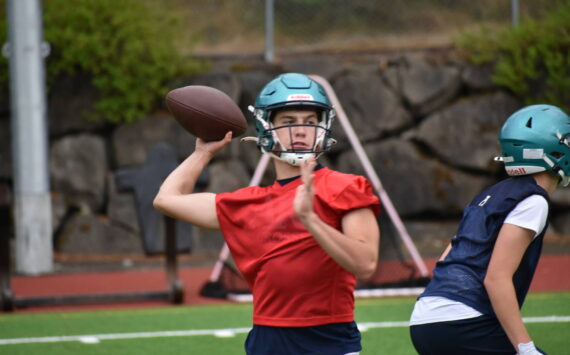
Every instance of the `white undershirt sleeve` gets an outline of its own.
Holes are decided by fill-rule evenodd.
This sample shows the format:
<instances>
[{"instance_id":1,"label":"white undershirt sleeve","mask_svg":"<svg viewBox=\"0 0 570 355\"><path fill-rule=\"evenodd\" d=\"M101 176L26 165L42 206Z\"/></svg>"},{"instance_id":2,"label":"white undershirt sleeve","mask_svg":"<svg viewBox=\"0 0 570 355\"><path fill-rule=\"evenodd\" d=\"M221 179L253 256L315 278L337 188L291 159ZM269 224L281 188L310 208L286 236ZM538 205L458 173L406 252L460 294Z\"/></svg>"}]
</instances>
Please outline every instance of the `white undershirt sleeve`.
<instances>
[{"instance_id":1,"label":"white undershirt sleeve","mask_svg":"<svg viewBox=\"0 0 570 355\"><path fill-rule=\"evenodd\" d=\"M544 197L540 195L531 195L517 204L513 210L508 214L504 222L534 231L535 233L534 238L545 228L549 208L548 203Z\"/></svg>"}]
</instances>

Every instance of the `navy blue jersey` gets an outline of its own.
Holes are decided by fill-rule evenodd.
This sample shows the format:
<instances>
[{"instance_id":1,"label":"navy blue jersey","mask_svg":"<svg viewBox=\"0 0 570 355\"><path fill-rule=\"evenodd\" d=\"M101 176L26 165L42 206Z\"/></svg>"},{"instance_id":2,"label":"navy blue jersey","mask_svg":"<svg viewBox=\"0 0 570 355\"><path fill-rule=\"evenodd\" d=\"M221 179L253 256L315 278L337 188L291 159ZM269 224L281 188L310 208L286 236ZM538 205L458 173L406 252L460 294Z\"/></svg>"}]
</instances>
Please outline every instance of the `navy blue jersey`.
<instances>
[{"instance_id":1,"label":"navy blue jersey","mask_svg":"<svg viewBox=\"0 0 570 355\"><path fill-rule=\"evenodd\" d=\"M452 248L444 260L437 263L434 272L433 278L420 296L439 296L461 302L484 314L494 316L494 311L483 283L498 234L507 216L516 206L520 202L529 196L537 194L542 196L549 202L548 193L529 176L523 176L506 179L488 188L474 198L464 211L463 217L456 235L452 240ZM513 277L513 281L519 305L521 307L530 286L541 253L543 238L546 229L546 225L531 243L527 249Z\"/></svg>"}]
</instances>

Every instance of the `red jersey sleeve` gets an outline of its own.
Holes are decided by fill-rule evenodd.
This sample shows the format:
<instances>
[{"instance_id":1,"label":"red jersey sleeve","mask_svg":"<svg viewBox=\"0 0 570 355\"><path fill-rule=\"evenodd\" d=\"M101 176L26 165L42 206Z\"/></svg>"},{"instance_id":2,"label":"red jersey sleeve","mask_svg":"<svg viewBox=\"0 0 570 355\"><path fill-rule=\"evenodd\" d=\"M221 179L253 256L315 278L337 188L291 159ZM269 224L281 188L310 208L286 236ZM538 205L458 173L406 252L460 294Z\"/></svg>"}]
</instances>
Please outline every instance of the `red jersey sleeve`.
<instances>
[{"instance_id":1,"label":"red jersey sleeve","mask_svg":"<svg viewBox=\"0 0 570 355\"><path fill-rule=\"evenodd\" d=\"M341 191L338 194L333 200L329 202L329 206L340 214L344 214L348 211L361 208L368 208L372 209L375 215L379 215L380 213L379 199L373 192L372 186L368 180L361 176L355 176L353 182L349 184Z\"/></svg>"},{"instance_id":2,"label":"red jersey sleeve","mask_svg":"<svg viewBox=\"0 0 570 355\"><path fill-rule=\"evenodd\" d=\"M317 209L322 208L338 216L342 216L349 211L362 208L370 208L376 216L380 214L380 206L378 197L373 192L372 184L365 178L361 176L341 173L328 170L329 173L321 175L319 179L319 175L316 176L318 180L315 180Z\"/></svg>"}]
</instances>

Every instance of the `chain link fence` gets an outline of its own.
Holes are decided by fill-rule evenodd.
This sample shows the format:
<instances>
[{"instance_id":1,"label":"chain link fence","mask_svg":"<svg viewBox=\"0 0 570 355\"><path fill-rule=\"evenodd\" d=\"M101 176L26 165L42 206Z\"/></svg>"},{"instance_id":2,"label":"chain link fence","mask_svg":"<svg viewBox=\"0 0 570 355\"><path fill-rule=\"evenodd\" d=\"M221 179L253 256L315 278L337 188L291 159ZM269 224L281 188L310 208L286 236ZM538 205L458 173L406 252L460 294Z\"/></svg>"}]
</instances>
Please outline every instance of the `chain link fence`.
<instances>
[{"instance_id":1,"label":"chain link fence","mask_svg":"<svg viewBox=\"0 0 570 355\"><path fill-rule=\"evenodd\" d=\"M484 27L510 26L519 21L538 18L549 9L566 0L347 0L167 0L181 15L187 26L189 32L181 35L182 45L196 54L262 54L266 49L266 5L273 3L273 35L271 39L276 55L293 52L336 51L347 50L369 50L451 45L454 37L462 31L475 30Z\"/></svg>"}]
</instances>

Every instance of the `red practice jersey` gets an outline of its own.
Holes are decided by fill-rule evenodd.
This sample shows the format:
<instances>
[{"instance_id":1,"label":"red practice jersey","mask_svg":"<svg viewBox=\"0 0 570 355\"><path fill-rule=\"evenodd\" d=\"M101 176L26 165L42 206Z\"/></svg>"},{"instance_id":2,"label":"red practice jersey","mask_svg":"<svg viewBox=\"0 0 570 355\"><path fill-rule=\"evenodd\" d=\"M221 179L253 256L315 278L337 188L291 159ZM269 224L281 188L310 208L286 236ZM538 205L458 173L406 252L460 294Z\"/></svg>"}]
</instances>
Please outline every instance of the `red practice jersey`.
<instances>
[{"instance_id":1,"label":"red practice jersey","mask_svg":"<svg viewBox=\"0 0 570 355\"><path fill-rule=\"evenodd\" d=\"M252 290L254 307L253 324L286 327L310 326L353 321L355 276L341 267L322 249L295 215L293 203L297 188L301 183L300 177L282 186L277 182L267 187L248 187L233 192L216 194L216 205L220 227L237 266ZM340 173L326 168L316 170L314 182L315 194L314 209L321 219L338 230L342 230L341 221L345 213L358 208L370 208L379 215L379 200L373 193L372 187L368 180L360 176Z\"/></svg>"}]
</instances>

